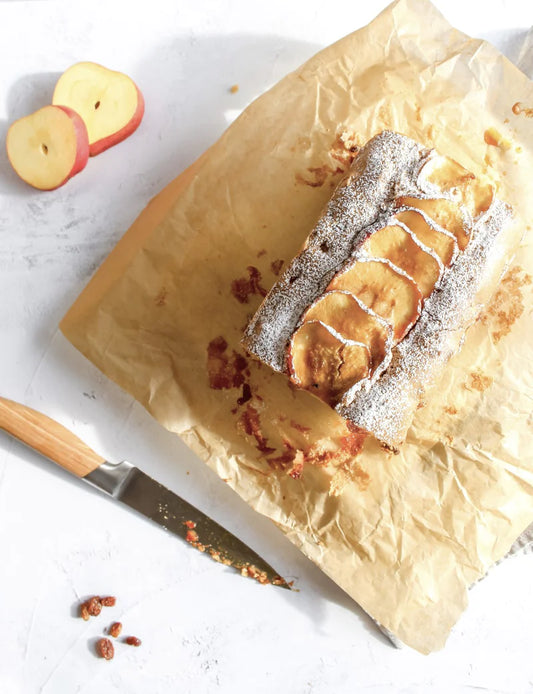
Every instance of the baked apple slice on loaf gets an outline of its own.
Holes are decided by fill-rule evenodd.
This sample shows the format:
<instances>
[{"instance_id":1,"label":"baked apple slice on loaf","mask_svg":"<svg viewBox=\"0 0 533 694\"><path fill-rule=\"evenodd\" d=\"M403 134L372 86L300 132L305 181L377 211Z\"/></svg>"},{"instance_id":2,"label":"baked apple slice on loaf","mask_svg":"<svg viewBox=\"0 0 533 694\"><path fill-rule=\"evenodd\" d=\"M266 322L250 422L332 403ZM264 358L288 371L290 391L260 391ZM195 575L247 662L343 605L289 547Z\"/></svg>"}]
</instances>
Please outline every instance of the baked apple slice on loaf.
<instances>
[{"instance_id":1,"label":"baked apple slice on loaf","mask_svg":"<svg viewBox=\"0 0 533 694\"><path fill-rule=\"evenodd\" d=\"M351 423L393 449L402 443L422 396L461 345L468 325L481 307L476 299L490 282L499 250L496 242L513 217L509 206L495 198L493 188L451 159L394 132L384 131L366 144L335 191L300 252L281 275L246 328L243 341L247 351L277 371L286 374L293 383L325 401Z\"/></svg>"}]
</instances>

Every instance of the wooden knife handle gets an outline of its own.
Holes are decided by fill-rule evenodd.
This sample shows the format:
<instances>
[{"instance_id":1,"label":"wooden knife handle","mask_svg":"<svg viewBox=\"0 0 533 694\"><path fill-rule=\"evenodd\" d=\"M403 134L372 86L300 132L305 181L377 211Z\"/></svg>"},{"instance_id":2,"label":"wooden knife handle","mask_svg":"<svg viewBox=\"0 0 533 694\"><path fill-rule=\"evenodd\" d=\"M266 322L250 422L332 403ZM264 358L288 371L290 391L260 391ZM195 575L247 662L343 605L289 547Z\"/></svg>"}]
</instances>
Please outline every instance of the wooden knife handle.
<instances>
[{"instance_id":1,"label":"wooden knife handle","mask_svg":"<svg viewBox=\"0 0 533 694\"><path fill-rule=\"evenodd\" d=\"M84 477L106 461L98 455L69 430L59 423L43 414L25 406L7 399L0 397L0 427L13 436L70 472L80 477Z\"/></svg>"}]
</instances>

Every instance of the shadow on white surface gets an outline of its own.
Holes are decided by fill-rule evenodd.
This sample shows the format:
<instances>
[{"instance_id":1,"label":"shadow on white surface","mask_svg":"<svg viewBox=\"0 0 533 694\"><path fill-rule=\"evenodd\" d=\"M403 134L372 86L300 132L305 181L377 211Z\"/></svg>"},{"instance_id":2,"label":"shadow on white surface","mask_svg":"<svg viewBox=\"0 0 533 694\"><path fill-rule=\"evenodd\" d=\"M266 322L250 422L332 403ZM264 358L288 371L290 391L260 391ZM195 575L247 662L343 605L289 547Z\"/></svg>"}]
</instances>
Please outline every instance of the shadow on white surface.
<instances>
[{"instance_id":1,"label":"shadow on white surface","mask_svg":"<svg viewBox=\"0 0 533 694\"><path fill-rule=\"evenodd\" d=\"M482 37L494 45L510 60L516 65L519 61L522 47L526 39L528 32L520 28L510 29L484 32ZM532 14L532 22L533 20L533 12Z\"/></svg>"},{"instance_id":2,"label":"shadow on white surface","mask_svg":"<svg viewBox=\"0 0 533 694\"><path fill-rule=\"evenodd\" d=\"M197 37L177 36L158 45L140 59L134 71L134 77L144 94L146 105L144 137L150 141L150 149L158 153L157 164L165 182L169 181L214 143L230 123L248 104L287 74L298 67L319 50L317 45L274 36L217 35ZM230 92L233 85L239 86L236 93Z\"/></svg>"}]
</instances>

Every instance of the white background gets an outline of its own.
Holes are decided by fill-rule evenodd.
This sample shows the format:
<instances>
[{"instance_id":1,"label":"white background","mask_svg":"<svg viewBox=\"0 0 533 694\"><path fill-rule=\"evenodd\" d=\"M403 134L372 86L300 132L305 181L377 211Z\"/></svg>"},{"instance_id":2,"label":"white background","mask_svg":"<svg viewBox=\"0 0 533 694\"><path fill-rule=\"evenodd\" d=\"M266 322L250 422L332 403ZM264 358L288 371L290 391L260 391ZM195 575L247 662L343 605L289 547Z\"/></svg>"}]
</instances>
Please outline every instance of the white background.
<instances>
[{"instance_id":1,"label":"white background","mask_svg":"<svg viewBox=\"0 0 533 694\"><path fill-rule=\"evenodd\" d=\"M283 538L270 522L254 513L174 437L161 428L131 398L106 379L58 334L57 324L93 272L152 196L212 143L248 102L321 48L366 23L387 3L352 0L255 2L248 0L120 2L39 2L0 1L0 394L30 405L60 420L110 460L129 459L233 530L297 585L299 593L261 586L222 567L0 434L0 694L36 692L68 694L227 692L338 694L344 692L502 692L517 694L533 691L531 556L508 560L471 591L470 607L453 632L444 651L425 657L407 649L396 651L351 600ZM89 162L87 168L60 190L49 193L34 191L18 180L7 164L3 143L9 122L49 103L58 74L78 60L92 60L132 75L145 94L146 114L140 129L128 140ZM458 29L491 40L513 59L533 18L531 0L440 0L435 3ZM112 663L95 658L94 641L115 618L143 640L142 648L119 647ZM87 623L76 617L79 598L95 593L118 595L118 605ZM228 93L233 83L241 85L237 95Z\"/></svg>"}]
</instances>

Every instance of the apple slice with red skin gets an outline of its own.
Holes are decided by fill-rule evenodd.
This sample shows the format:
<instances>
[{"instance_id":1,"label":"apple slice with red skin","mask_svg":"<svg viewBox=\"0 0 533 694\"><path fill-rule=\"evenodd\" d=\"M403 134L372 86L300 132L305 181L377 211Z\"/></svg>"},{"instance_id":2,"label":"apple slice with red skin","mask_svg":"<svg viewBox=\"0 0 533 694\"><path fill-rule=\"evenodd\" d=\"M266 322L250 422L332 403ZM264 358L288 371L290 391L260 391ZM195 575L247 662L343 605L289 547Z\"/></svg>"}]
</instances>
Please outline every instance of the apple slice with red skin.
<instances>
[{"instance_id":1,"label":"apple slice with red skin","mask_svg":"<svg viewBox=\"0 0 533 694\"><path fill-rule=\"evenodd\" d=\"M446 267L450 266L458 250L458 245L454 236L449 233L445 233L434 228L428 223L421 212L412 210L406 210L395 215L393 219L405 224L423 245L433 250L439 257L442 262Z\"/></svg>"},{"instance_id":2,"label":"apple slice with red skin","mask_svg":"<svg viewBox=\"0 0 533 694\"><path fill-rule=\"evenodd\" d=\"M294 333L289 345L287 362L291 381L301 388L309 391L331 405L335 405L346 391L369 374L371 358L368 348L364 345L347 340L343 341L334 335L319 321L310 321L305 323Z\"/></svg>"},{"instance_id":3,"label":"apple slice with red skin","mask_svg":"<svg viewBox=\"0 0 533 694\"><path fill-rule=\"evenodd\" d=\"M342 336L353 341L365 344L369 348L372 360L371 365L372 373L381 364L390 345L392 333L392 327L383 320L372 314L350 293L335 291L326 293L311 306L304 315L303 322L312 321L319 321L329 326Z\"/></svg>"},{"instance_id":4,"label":"apple slice with red skin","mask_svg":"<svg viewBox=\"0 0 533 694\"><path fill-rule=\"evenodd\" d=\"M441 275L441 266L438 261L416 243L409 232L397 225L390 225L377 230L364 242L362 248L371 258L381 258L389 260L392 264L406 272L415 282L424 298L428 297Z\"/></svg>"},{"instance_id":5,"label":"apple slice with red skin","mask_svg":"<svg viewBox=\"0 0 533 694\"><path fill-rule=\"evenodd\" d=\"M84 120L88 131L90 156L94 156L125 139L135 131L141 122L144 112L144 98L137 86L129 76L92 62L81 62L71 66L59 79L54 90L53 104L67 106L78 112Z\"/></svg>"},{"instance_id":6,"label":"apple slice with red skin","mask_svg":"<svg viewBox=\"0 0 533 694\"><path fill-rule=\"evenodd\" d=\"M350 292L355 296L365 305L393 326L395 342L400 341L420 315L422 298L421 293L414 281L394 269L388 261L360 259L334 277L325 291L342 290Z\"/></svg>"},{"instance_id":7,"label":"apple slice with red skin","mask_svg":"<svg viewBox=\"0 0 533 694\"><path fill-rule=\"evenodd\" d=\"M6 139L6 146L8 158L15 171L26 183L40 190L53 190L61 186L86 166L89 155L89 145L87 129L81 117L73 110L64 106L47 106L14 122L9 128Z\"/></svg>"},{"instance_id":8,"label":"apple slice with red skin","mask_svg":"<svg viewBox=\"0 0 533 694\"><path fill-rule=\"evenodd\" d=\"M456 238L460 250L464 250L468 244L471 236L471 228L460 207L457 203L443 198L435 199L424 199L406 196L401 196L396 199L395 204L398 207L412 207L424 212L441 227L453 234Z\"/></svg>"},{"instance_id":9,"label":"apple slice with red skin","mask_svg":"<svg viewBox=\"0 0 533 694\"><path fill-rule=\"evenodd\" d=\"M490 184L484 183L453 159L440 155L432 156L422 167L418 177L418 182L421 188L430 192L424 184L425 181L442 191L456 197L457 202L464 204L474 221L488 209L492 203L494 195L494 189Z\"/></svg>"}]
</instances>

